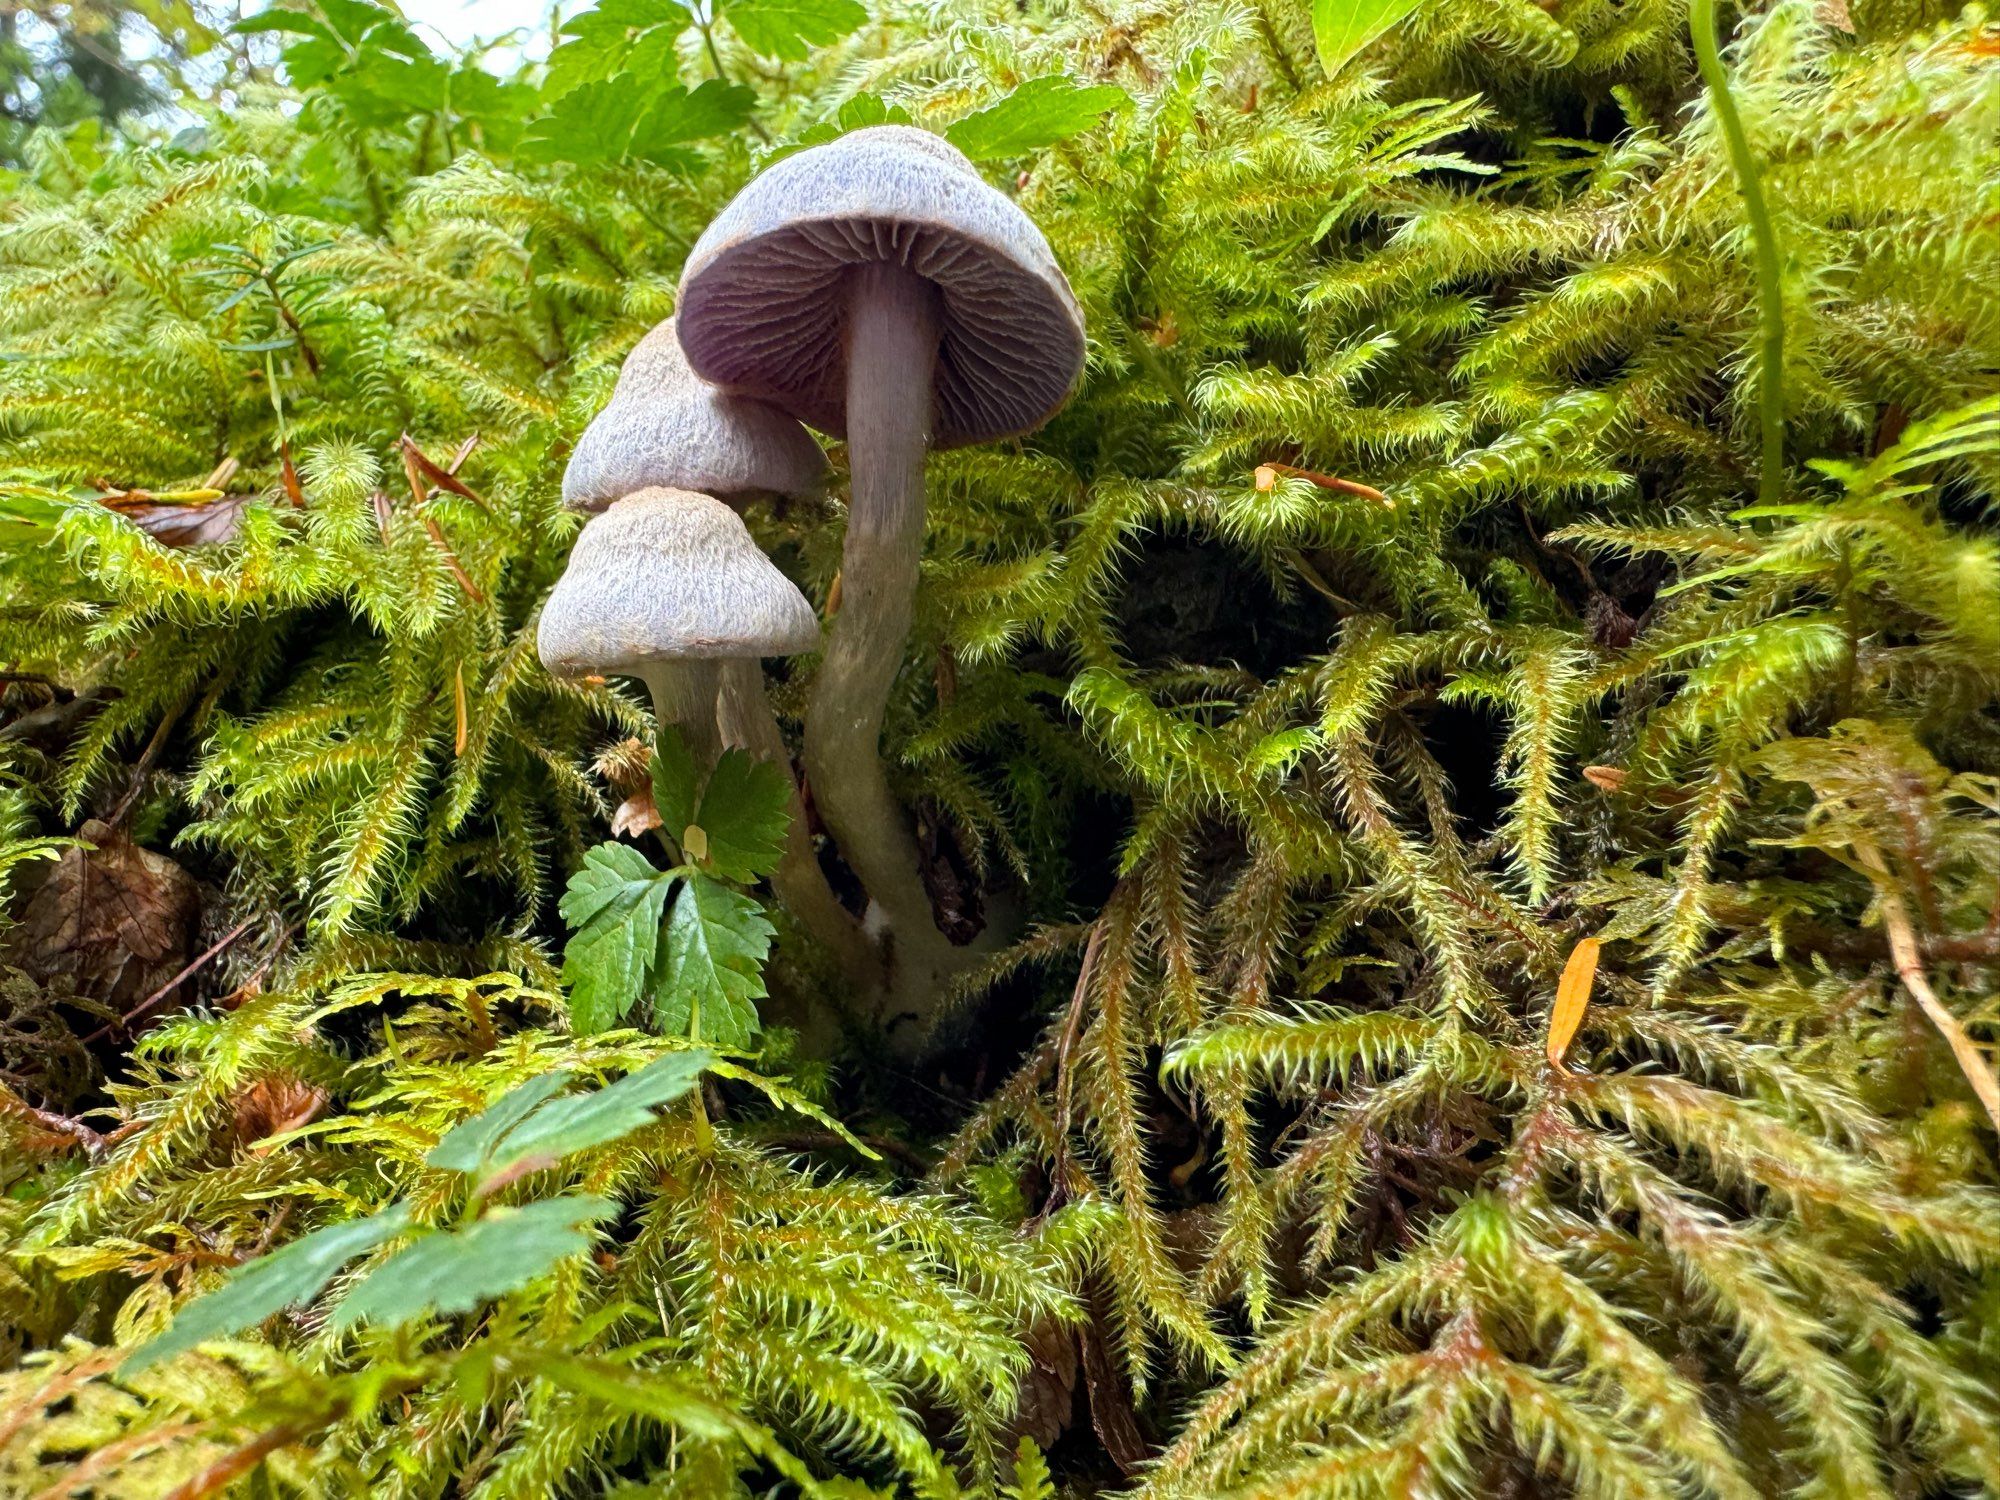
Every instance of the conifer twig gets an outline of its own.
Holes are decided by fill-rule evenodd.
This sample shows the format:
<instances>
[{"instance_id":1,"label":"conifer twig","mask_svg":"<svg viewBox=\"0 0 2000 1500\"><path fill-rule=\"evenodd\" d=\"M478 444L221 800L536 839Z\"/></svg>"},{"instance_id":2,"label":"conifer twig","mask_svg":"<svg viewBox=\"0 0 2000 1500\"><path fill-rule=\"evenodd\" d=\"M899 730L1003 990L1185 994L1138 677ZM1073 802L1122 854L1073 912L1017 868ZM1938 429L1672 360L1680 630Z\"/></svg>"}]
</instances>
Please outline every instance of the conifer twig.
<instances>
[{"instance_id":1,"label":"conifer twig","mask_svg":"<svg viewBox=\"0 0 2000 1500\"><path fill-rule=\"evenodd\" d=\"M1868 842L1855 843L1856 856L1874 878L1878 900L1887 929L1892 957L1902 983L1949 1045L1963 1073L1996 1130L2000 1134L2000 1083L1987 1060L1953 1015L1936 996L1924 971L1914 926L1899 894L1891 887L1887 867L1878 849Z\"/></svg>"}]
</instances>

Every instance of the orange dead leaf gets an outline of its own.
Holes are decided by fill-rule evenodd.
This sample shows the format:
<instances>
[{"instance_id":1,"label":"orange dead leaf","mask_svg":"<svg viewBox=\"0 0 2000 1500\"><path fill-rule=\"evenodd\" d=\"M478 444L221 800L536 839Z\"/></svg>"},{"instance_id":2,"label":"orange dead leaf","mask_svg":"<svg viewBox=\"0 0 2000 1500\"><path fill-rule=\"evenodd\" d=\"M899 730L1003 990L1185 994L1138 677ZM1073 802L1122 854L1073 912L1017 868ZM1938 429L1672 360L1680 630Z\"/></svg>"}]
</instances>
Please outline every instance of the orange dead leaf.
<instances>
[{"instance_id":1,"label":"orange dead leaf","mask_svg":"<svg viewBox=\"0 0 2000 1500\"><path fill-rule=\"evenodd\" d=\"M842 604L843 584L843 574L836 573L828 591L825 607L825 616L829 621L838 614Z\"/></svg>"},{"instance_id":2,"label":"orange dead leaf","mask_svg":"<svg viewBox=\"0 0 2000 1500\"><path fill-rule=\"evenodd\" d=\"M455 716L455 733L454 750L455 756L463 757L468 739L468 710L462 661L455 666L454 700Z\"/></svg>"},{"instance_id":3,"label":"orange dead leaf","mask_svg":"<svg viewBox=\"0 0 2000 1500\"><path fill-rule=\"evenodd\" d=\"M1601 944L1598 938L1590 937L1581 940L1572 951L1559 980L1555 1002L1550 1014L1546 1049L1549 1062L1559 1068L1589 1004L1597 970Z\"/></svg>"},{"instance_id":4,"label":"orange dead leaf","mask_svg":"<svg viewBox=\"0 0 2000 1500\"><path fill-rule=\"evenodd\" d=\"M291 455L288 441L280 442L281 473L280 477L283 490L294 509L303 509L306 503L302 485Z\"/></svg>"},{"instance_id":5,"label":"orange dead leaf","mask_svg":"<svg viewBox=\"0 0 2000 1500\"><path fill-rule=\"evenodd\" d=\"M1602 791L1615 794L1623 791L1629 778L1629 772L1619 768L1600 765L1590 765L1583 768L1582 774L1588 782Z\"/></svg>"}]
</instances>

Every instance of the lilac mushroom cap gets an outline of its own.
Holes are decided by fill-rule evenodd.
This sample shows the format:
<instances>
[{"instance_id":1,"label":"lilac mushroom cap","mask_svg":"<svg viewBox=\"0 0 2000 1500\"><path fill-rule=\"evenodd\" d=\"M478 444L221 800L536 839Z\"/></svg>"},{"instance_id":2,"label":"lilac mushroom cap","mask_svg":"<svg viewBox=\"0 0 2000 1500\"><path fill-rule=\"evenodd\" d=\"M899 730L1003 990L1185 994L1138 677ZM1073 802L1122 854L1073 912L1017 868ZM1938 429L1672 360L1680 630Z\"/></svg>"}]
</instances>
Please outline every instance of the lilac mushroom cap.
<instances>
[{"instance_id":1,"label":"lilac mushroom cap","mask_svg":"<svg viewBox=\"0 0 2000 1500\"><path fill-rule=\"evenodd\" d=\"M556 675L639 675L659 663L789 655L819 647L817 618L803 594L761 553L738 514L710 496L669 488L646 488L618 501L583 527L566 569L544 605L536 643L543 663Z\"/></svg>"},{"instance_id":2,"label":"lilac mushroom cap","mask_svg":"<svg viewBox=\"0 0 2000 1500\"><path fill-rule=\"evenodd\" d=\"M934 134L903 125L861 129L779 161L747 185L710 225L692 251L681 283L677 319L682 344L693 371L727 390L771 403L834 436L846 434L848 278L851 268L878 262L900 265L937 286L941 309L930 445L943 449L1031 431L1063 405L1081 370L1084 356L1083 317L1043 234L1015 203L986 183L962 154Z\"/></svg>"},{"instance_id":3,"label":"lilac mushroom cap","mask_svg":"<svg viewBox=\"0 0 2000 1500\"><path fill-rule=\"evenodd\" d=\"M727 499L763 494L799 495L818 487L826 464L817 442L795 419L768 405L719 391L690 370L671 317L647 334L625 359L611 399L579 438L564 475L564 502L570 508L595 512L643 488L658 487L698 491Z\"/></svg>"}]
</instances>

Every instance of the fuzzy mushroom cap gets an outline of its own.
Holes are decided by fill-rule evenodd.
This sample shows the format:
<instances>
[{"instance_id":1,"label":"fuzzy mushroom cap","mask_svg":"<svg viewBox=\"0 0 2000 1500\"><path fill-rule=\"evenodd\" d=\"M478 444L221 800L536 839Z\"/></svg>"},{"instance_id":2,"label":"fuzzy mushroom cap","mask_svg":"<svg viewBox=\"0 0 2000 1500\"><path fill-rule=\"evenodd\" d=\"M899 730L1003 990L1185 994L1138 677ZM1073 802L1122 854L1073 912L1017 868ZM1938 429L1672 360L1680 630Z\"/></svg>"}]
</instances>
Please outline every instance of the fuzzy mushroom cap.
<instances>
[{"instance_id":1,"label":"fuzzy mushroom cap","mask_svg":"<svg viewBox=\"0 0 2000 1500\"><path fill-rule=\"evenodd\" d=\"M718 391L691 371L670 318L647 334L625 360L610 401L580 437L564 475L564 502L572 509L595 511L648 486L696 490L721 497L806 493L818 486L826 463L815 440L797 421L771 406Z\"/></svg>"},{"instance_id":2,"label":"fuzzy mushroom cap","mask_svg":"<svg viewBox=\"0 0 2000 1500\"><path fill-rule=\"evenodd\" d=\"M736 513L713 497L675 489L649 487L616 502L583 527L566 569L544 605L538 636L539 657L552 673L565 676L632 673L650 663L701 658L744 658L792 654L818 648L818 621L806 598L763 554Z\"/></svg>"},{"instance_id":3,"label":"fuzzy mushroom cap","mask_svg":"<svg viewBox=\"0 0 2000 1500\"><path fill-rule=\"evenodd\" d=\"M937 136L906 126L876 126L855 131L781 160L752 181L711 223L692 251L681 283L677 317L682 345L695 372L720 386L776 405L824 431L841 436L845 431L847 275L853 267L872 262L896 263L936 284L941 294L941 344L936 369L933 447L959 446L1030 431L1063 405L1083 366L1084 332L1081 312L1044 236L1013 201L987 184L961 154Z\"/></svg>"}]
</instances>

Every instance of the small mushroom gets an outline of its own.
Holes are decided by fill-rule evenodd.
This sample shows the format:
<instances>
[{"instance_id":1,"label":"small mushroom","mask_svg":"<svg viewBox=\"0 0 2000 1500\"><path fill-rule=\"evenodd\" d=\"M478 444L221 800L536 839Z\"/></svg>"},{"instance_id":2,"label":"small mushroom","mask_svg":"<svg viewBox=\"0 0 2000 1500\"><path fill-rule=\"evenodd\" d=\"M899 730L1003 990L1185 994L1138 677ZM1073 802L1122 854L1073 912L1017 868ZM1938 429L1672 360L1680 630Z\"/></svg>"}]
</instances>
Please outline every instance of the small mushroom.
<instances>
[{"instance_id":1,"label":"small mushroom","mask_svg":"<svg viewBox=\"0 0 2000 1500\"><path fill-rule=\"evenodd\" d=\"M714 220L692 250L681 284L676 325L691 368L729 391L763 401L847 440L853 492L842 563L843 604L833 624L806 725L805 762L816 805L891 928L911 939L936 932L909 828L890 791L878 750L882 718L908 635L924 532L924 460L927 449L977 443L1034 429L1063 404L1083 365L1082 314L1042 234L1013 201L987 184L961 154L937 137L908 126L862 129L781 160L749 184Z\"/></svg>"},{"instance_id":2,"label":"small mushroom","mask_svg":"<svg viewBox=\"0 0 2000 1500\"><path fill-rule=\"evenodd\" d=\"M544 605L537 640L541 660L557 676L626 675L645 680L660 722L680 725L700 763L711 764L719 753L715 711L721 663L812 650L819 645L818 622L807 599L762 553L735 512L712 496L652 486L617 501L583 527L564 573Z\"/></svg>"},{"instance_id":3,"label":"small mushroom","mask_svg":"<svg viewBox=\"0 0 2000 1500\"><path fill-rule=\"evenodd\" d=\"M579 438L564 475L564 503L574 510L600 511L618 499L650 486L693 490L731 501L762 494L799 495L817 488L826 467L820 447L798 422L772 407L718 391L689 369L671 317L647 334L625 359L611 398Z\"/></svg>"},{"instance_id":4,"label":"small mushroom","mask_svg":"<svg viewBox=\"0 0 2000 1500\"><path fill-rule=\"evenodd\" d=\"M734 503L762 494L797 496L818 490L826 463L817 442L795 419L768 405L718 392L688 368L671 318L649 333L626 360L612 398L578 442L565 476L565 502L574 508L598 511L629 491L651 485L702 492ZM795 785L786 849L771 880L779 899L804 928L815 936L859 991L878 986L883 966L871 940L835 895L821 867L802 797ZM719 747L735 747L790 770L790 753L765 691L763 667L756 655L719 659L716 685L669 684L674 691L702 697L686 706L686 715L702 714L701 730ZM798 1018L802 1029L824 1025L826 1017L812 1013ZM690 718L682 718L683 732L696 737Z\"/></svg>"}]
</instances>

